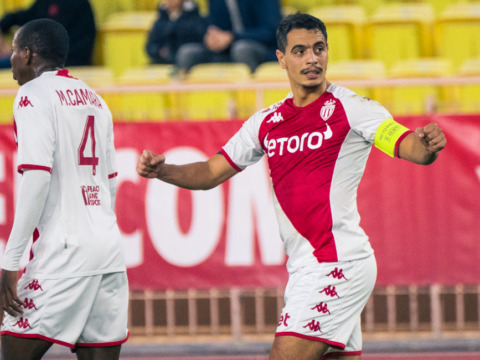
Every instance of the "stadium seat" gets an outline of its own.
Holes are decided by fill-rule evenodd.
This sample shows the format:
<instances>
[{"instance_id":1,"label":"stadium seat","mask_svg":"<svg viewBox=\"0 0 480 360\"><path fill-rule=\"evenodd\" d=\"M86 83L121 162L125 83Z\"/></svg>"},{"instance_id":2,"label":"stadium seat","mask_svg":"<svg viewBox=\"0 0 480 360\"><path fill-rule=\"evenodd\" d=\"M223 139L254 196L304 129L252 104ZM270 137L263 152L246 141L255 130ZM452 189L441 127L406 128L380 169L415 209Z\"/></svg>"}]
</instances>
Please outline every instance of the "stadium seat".
<instances>
[{"instance_id":1,"label":"stadium seat","mask_svg":"<svg viewBox=\"0 0 480 360\"><path fill-rule=\"evenodd\" d=\"M376 60L351 60L349 61L333 62L329 64L327 71L327 79L334 82L339 82L340 85L342 81L355 80L373 80L384 79L386 75L386 71L383 62ZM368 87L362 86L346 86L350 89L360 95L366 96L376 100L378 96L378 92L382 90L381 88Z\"/></svg>"},{"instance_id":2,"label":"stadium seat","mask_svg":"<svg viewBox=\"0 0 480 360\"><path fill-rule=\"evenodd\" d=\"M189 120L211 120L235 118L247 118L255 108L255 93L251 90L239 90L235 89L229 90L218 90L205 88L204 90L196 90L181 94L181 102L184 113L183 118ZM246 64L240 63L210 63L194 65L184 79L184 84L204 84L207 88L209 84L239 84L244 83L250 79L251 75L250 69Z\"/></svg>"},{"instance_id":3,"label":"stadium seat","mask_svg":"<svg viewBox=\"0 0 480 360\"><path fill-rule=\"evenodd\" d=\"M142 91L137 91L133 88L127 93L118 94L121 100L118 105L119 118L135 121L147 121L170 120L175 119L174 110L179 108L175 102L178 94L170 92L161 92L152 90L148 92ZM122 76L120 76L117 82L118 85L158 85L170 83L170 80L173 69L173 65L150 65L143 68L135 68L126 70Z\"/></svg>"},{"instance_id":4,"label":"stadium seat","mask_svg":"<svg viewBox=\"0 0 480 360\"><path fill-rule=\"evenodd\" d=\"M323 21L327 28L327 32L329 47L329 57L330 61L334 61L349 60L358 58L362 58L364 54L362 52L364 48L361 43L361 37L366 18L364 10L361 6L353 5L344 5L342 6L336 6L314 7L309 10L310 14L317 17Z\"/></svg>"},{"instance_id":5,"label":"stadium seat","mask_svg":"<svg viewBox=\"0 0 480 360\"><path fill-rule=\"evenodd\" d=\"M264 89L260 90L260 97L257 101L257 108L262 108L267 107L285 98L291 92L286 71L287 70L282 69L278 62L267 62L258 66L253 74L253 80L257 82L272 83L281 83L286 85L284 87L272 89Z\"/></svg>"},{"instance_id":6,"label":"stadium seat","mask_svg":"<svg viewBox=\"0 0 480 360\"><path fill-rule=\"evenodd\" d=\"M101 27L108 18L113 14L123 12L130 12L135 10L134 0L117 0L113 1L97 0L90 0L91 5L94 12L97 27Z\"/></svg>"},{"instance_id":7,"label":"stadium seat","mask_svg":"<svg viewBox=\"0 0 480 360\"><path fill-rule=\"evenodd\" d=\"M473 3L455 3L449 6L437 19L435 23L435 29L436 47L437 55L451 59L455 67L459 68L467 59L480 57L480 2Z\"/></svg>"},{"instance_id":8,"label":"stadium seat","mask_svg":"<svg viewBox=\"0 0 480 360\"><path fill-rule=\"evenodd\" d=\"M377 10L367 22L366 27L368 57L373 59L382 60L388 69L397 61L432 56L432 30L434 15L431 5L424 3L392 3L380 5Z\"/></svg>"},{"instance_id":9,"label":"stadium seat","mask_svg":"<svg viewBox=\"0 0 480 360\"><path fill-rule=\"evenodd\" d=\"M459 104L458 108L461 113L480 113L480 84L478 81L477 83L467 84L463 84L459 86ZM480 77L480 57L478 58L470 59L464 62L459 71L458 74L461 77Z\"/></svg>"},{"instance_id":10,"label":"stadium seat","mask_svg":"<svg viewBox=\"0 0 480 360\"><path fill-rule=\"evenodd\" d=\"M450 85L446 86L435 85L428 82L428 78L436 78L449 76L453 75L453 69L452 64L448 59L434 58L423 58L421 59L405 60L395 63L388 73L389 78L394 79L417 78L425 78L425 83L412 85L394 85L383 90L379 95L379 100L392 114L397 115L403 114L408 115L422 114L440 111L449 111L450 106L455 102L456 96L456 88Z\"/></svg>"},{"instance_id":11,"label":"stadium seat","mask_svg":"<svg viewBox=\"0 0 480 360\"><path fill-rule=\"evenodd\" d=\"M13 123L13 103L19 86L17 82L13 79L12 71L4 69L6 70L0 70L0 94L1 92L0 101L0 123Z\"/></svg>"},{"instance_id":12,"label":"stadium seat","mask_svg":"<svg viewBox=\"0 0 480 360\"><path fill-rule=\"evenodd\" d=\"M145 66L150 62L145 50L145 45L148 34L157 16L157 11L149 11L145 12L129 12L112 14L100 29L100 33L103 49L104 65L112 69L116 77L122 74L126 69Z\"/></svg>"}]
</instances>

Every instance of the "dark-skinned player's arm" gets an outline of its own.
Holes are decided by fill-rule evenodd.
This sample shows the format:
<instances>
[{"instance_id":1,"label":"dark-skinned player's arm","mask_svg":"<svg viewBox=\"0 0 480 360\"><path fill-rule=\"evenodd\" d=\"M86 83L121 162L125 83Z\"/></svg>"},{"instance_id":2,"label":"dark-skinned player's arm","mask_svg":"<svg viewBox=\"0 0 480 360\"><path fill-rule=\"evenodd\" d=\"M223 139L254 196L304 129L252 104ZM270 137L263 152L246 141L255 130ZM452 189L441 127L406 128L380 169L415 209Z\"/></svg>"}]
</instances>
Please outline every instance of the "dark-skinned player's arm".
<instances>
[{"instance_id":1,"label":"dark-skinned player's arm","mask_svg":"<svg viewBox=\"0 0 480 360\"><path fill-rule=\"evenodd\" d=\"M137 163L136 170L139 175L146 178L156 178L168 183L184 188L192 190L207 190L213 188L227 180L239 172L230 165L230 164L224 156L220 154L216 154L206 161L180 165L166 164L164 155L155 153L150 150L144 150Z\"/></svg>"}]
</instances>

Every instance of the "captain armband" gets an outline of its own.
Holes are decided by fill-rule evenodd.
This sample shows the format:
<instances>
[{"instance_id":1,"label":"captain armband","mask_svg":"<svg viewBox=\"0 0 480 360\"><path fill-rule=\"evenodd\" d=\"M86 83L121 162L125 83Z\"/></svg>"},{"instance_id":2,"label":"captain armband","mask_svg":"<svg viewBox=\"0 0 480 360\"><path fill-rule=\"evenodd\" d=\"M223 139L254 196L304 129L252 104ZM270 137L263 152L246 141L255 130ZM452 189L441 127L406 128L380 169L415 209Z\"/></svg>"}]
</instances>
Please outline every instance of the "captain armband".
<instances>
[{"instance_id":1,"label":"captain armband","mask_svg":"<svg viewBox=\"0 0 480 360\"><path fill-rule=\"evenodd\" d=\"M412 131L390 118L386 120L380 125L375 134L374 143L377 148L393 158L396 154L398 157L398 150L399 140L402 139Z\"/></svg>"}]
</instances>

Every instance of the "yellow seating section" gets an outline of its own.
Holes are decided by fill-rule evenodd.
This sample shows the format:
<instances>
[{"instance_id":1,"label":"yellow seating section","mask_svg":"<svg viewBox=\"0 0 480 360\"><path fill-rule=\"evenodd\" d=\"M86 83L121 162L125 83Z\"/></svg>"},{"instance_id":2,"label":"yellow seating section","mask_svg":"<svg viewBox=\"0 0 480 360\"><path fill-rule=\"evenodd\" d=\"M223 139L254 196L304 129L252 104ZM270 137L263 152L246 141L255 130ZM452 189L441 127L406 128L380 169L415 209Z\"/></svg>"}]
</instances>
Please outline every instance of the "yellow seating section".
<instances>
[{"instance_id":1,"label":"yellow seating section","mask_svg":"<svg viewBox=\"0 0 480 360\"><path fill-rule=\"evenodd\" d=\"M456 67L461 66L467 59L480 57L480 2L475 3L455 3L446 8L444 12L438 17L435 24L436 38L437 55L451 59Z\"/></svg>"},{"instance_id":2,"label":"yellow seating section","mask_svg":"<svg viewBox=\"0 0 480 360\"><path fill-rule=\"evenodd\" d=\"M468 84L463 84L459 86L459 91L457 108L459 112L464 113L480 113L480 82L476 83ZM460 69L459 74L462 77L468 78L469 77L480 77L480 57L472 59L466 61Z\"/></svg>"},{"instance_id":3,"label":"yellow seating section","mask_svg":"<svg viewBox=\"0 0 480 360\"><path fill-rule=\"evenodd\" d=\"M339 6L315 7L308 12L312 15L322 19L326 26L329 46L329 58L332 62L336 61L363 58L363 47L361 43L362 29L366 20L366 16L363 7L356 5L343 5Z\"/></svg>"},{"instance_id":4,"label":"yellow seating section","mask_svg":"<svg viewBox=\"0 0 480 360\"><path fill-rule=\"evenodd\" d=\"M208 90L203 89L201 90L192 90L187 93L181 92L181 100L183 112L183 118L194 120L213 119L244 118L249 116L255 108L255 93L251 89L241 90L228 90L222 89L218 90L214 89ZM210 85L234 83L239 84L244 83L250 80L251 74L249 67L245 64L241 63L211 63L209 64L200 64L192 67L184 80L185 84L212 84Z\"/></svg>"},{"instance_id":5,"label":"yellow seating section","mask_svg":"<svg viewBox=\"0 0 480 360\"><path fill-rule=\"evenodd\" d=\"M374 59L382 60L389 69L396 61L431 56L433 48L432 45L431 29L433 25L433 10L430 5L422 3L388 3L380 6L370 19L366 25L367 48L369 51L368 57Z\"/></svg>"},{"instance_id":6,"label":"yellow seating section","mask_svg":"<svg viewBox=\"0 0 480 360\"><path fill-rule=\"evenodd\" d=\"M355 80L355 81L362 80L377 80L385 78L386 70L383 62L376 60L348 60L330 64L327 70L328 80L341 84L342 81ZM353 91L360 95L366 96L376 100L381 89L372 87L358 86L347 86Z\"/></svg>"},{"instance_id":7,"label":"yellow seating section","mask_svg":"<svg viewBox=\"0 0 480 360\"><path fill-rule=\"evenodd\" d=\"M448 112L457 97L456 88L450 85L446 86L440 86L432 83L425 85L393 85L384 89L379 93L378 100L392 113L397 115L402 114L421 114L439 111ZM392 79L415 78L439 78L453 75L452 64L450 59L432 58L403 60L396 63L388 73L388 77Z\"/></svg>"},{"instance_id":8,"label":"yellow seating section","mask_svg":"<svg viewBox=\"0 0 480 360\"><path fill-rule=\"evenodd\" d=\"M146 40L149 32L157 16L156 11L138 11L136 12L116 13L109 17L109 18L99 30L98 35L103 46L103 55L104 65L112 69L115 75L118 76L126 70L130 68L146 66L149 62L145 49Z\"/></svg>"},{"instance_id":9,"label":"yellow seating section","mask_svg":"<svg viewBox=\"0 0 480 360\"><path fill-rule=\"evenodd\" d=\"M19 87L18 83L14 80L11 70L4 69L6 70L0 70L0 123L13 123L13 102L17 91Z\"/></svg>"},{"instance_id":10,"label":"yellow seating section","mask_svg":"<svg viewBox=\"0 0 480 360\"><path fill-rule=\"evenodd\" d=\"M174 68L169 65L150 65L145 50L147 35L157 16L156 8L162 0L117 0L113 2L90 0L95 11L98 33L93 67L70 69L72 74L98 89L110 106L115 119L138 121L200 120L211 119L246 118L259 109L283 99L290 91L286 72L275 62L261 64L252 75L244 64L202 64L195 67L182 79L174 78ZM328 79L339 83L360 80L443 77L454 75L466 78L480 76L480 0L325 0L320 3L313 0L281 0L283 15L303 10L322 19L327 25L330 60L328 70ZM480 111L480 83L474 83L439 86L432 81L432 85L389 86L374 88L353 82L352 90L380 101L394 114L424 114L428 103L435 111L468 113ZM11 121L11 105L18 87L9 70L0 71L0 122ZM2 0L0 4L0 13L28 6L35 0ZM148 86L173 85L173 91L148 91ZM208 14L208 0L197 0L203 14ZM244 88L228 88L228 84L246 84ZM259 90L259 83L269 83L270 88ZM199 91L195 84L208 85ZM181 90L185 85L189 91Z\"/></svg>"},{"instance_id":11,"label":"yellow seating section","mask_svg":"<svg viewBox=\"0 0 480 360\"><path fill-rule=\"evenodd\" d=\"M282 84L279 88L269 89L264 89L259 92L256 100L257 108L263 108L275 103L285 98L291 92L288 82L288 77L286 71L280 67L279 62L267 62L259 65L253 74L253 80L256 82L260 82L277 83Z\"/></svg>"}]
</instances>

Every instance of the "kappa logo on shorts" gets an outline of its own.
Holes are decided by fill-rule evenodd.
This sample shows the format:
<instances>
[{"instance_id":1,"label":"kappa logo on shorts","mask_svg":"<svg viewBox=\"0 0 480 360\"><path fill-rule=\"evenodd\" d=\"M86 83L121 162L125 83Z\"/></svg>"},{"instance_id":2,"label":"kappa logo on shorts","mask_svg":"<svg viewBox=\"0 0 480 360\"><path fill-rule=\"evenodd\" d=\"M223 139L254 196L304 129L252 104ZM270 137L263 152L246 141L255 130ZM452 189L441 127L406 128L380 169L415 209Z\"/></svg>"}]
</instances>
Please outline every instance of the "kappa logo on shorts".
<instances>
[{"instance_id":1,"label":"kappa logo on shorts","mask_svg":"<svg viewBox=\"0 0 480 360\"><path fill-rule=\"evenodd\" d=\"M30 324L29 323L27 318L24 319L22 316L16 323L11 326L17 326L21 329L31 328Z\"/></svg>"},{"instance_id":2,"label":"kappa logo on shorts","mask_svg":"<svg viewBox=\"0 0 480 360\"><path fill-rule=\"evenodd\" d=\"M330 312L326 303L322 302L319 303L319 304L311 308L311 310L312 310L316 309L319 313L327 314L326 313L330 314Z\"/></svg>"},{"instance_id":3,"label":"kappa logo on shorts","mask_svg":"<svg viewBox=\"0 0 480 360\"><path fill-rule=\"evenodd\" d=\"M33 302L33 299L31 299L25 298L24 303L24 308L29 309L35 308L33 309L38 310Z\"/></svg>"},{"instance_id":4,"label":"kappa logo on shorts","mask_svg":"<svg viewBox=\"0 0 480 360\"><path fill-rule=\"evenodd\" d=\"M340 298L336 290L335 286L329 285L329 286L325 288L321 291L318 292L320 293L324 293L328 296L332 297L337 296L339 298Z\"/></svg>"},{"instance_id":5,"label":"kappa logo on shorts","mask_svg":"<svg viewBox=\"0 0 480 360\"><path fill-rule=\"evenodd\" d=\"M19 102L18 107L18 108L25 107L29 106L34 107L33 105L28 98L28 96L22 96Z\"/></svg>"},{"instance_id":6,"label":"kappa logo on shorts","mask_svg":"<svg viewBox=\"0 0 480 360\"><path fill-rule=\"evenodd\" d=\"M43 291L43 290L41 286L38 281L39 280L32 280L32 282L27 285L24 289L35 290L33 291L39 290Z\"/></svg>"},{"instance_id":7,"label":"kappa logo on shorts","mask_svg":"<svg viewBox=\"0 0 480 360\"><path fill-rule=\"evenodd\" d=\"M321 330L319 321L315 321L314 318L312 321L304 326L303 327L303 328L307 328L307 327L312 331L322 332Z\"/></svg>"},{"instance_id":8,"label":"kappa logo on shorts","mask_svg":"<svg viewBox=\"0 0 480 360\"><path fill-rule=\"evenodd\" d=\"M348 280L343 273L343 269L338 270L337 266L336 268L327 275L325 276L331 276L336 279L343 279Z\"/></svg>"}]
</instances>

